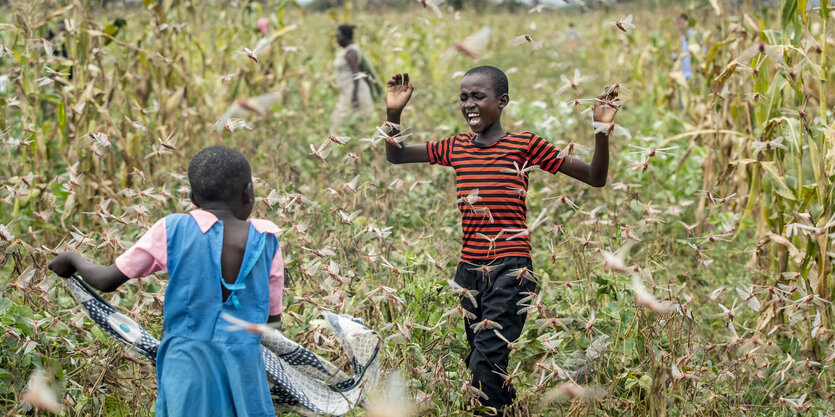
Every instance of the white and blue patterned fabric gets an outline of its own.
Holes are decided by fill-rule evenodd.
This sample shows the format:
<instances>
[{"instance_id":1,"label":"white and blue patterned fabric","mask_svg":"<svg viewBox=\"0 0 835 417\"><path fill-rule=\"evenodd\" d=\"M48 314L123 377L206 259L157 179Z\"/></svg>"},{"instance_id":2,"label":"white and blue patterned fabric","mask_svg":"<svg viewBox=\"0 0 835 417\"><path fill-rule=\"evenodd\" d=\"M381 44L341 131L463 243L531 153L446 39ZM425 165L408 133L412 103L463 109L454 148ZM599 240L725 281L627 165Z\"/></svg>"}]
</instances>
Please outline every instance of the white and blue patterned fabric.
<instances>
[{"instance_id":1,"label":"white and blue patterned fabric","mask_svg":"<svg viewBox=\"0 0 835 417\"><path fill-rule=\"evenodd\" d=\"M380 368L379 360L382 341L378 334L364 326L360 320L349 316L323 312L324 320L336 336L352 364L353 375L349 376L334 365L307 349L285 337L280 331L273 329L262 336L261 345L272 397L276 412L293 412L303 415L342 415L365 403L365 394L377 384ZM85 311L92 321L107 333L145 357L154 362L160 342L139 326L136 322L120 313L78 277L74 275L65 281L72 295Z\"/></svg>"}]
</instances>

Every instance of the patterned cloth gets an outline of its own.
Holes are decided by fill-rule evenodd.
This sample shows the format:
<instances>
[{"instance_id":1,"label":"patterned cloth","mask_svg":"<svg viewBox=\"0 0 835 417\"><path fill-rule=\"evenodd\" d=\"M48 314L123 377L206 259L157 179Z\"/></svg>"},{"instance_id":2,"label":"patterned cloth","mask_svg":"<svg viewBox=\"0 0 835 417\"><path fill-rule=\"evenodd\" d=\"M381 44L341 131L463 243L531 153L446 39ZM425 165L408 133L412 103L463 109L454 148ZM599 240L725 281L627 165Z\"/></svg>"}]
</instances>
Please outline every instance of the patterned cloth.
<instances>
[{"instance_id":1,"label":"patterned cloth","mask_svg":"<svg viewBox=\"0 0 835 417\"><path fill-rule=\"evenodd\" d=\"M531 132L509 133L496 143L486 146L474 142L475 134L466 132L438 141L427 142L429 163L452 167L455 171L458 203L462 216L463 244L461 262L477 262L513 256L530 257L530 245L526 220L526 195L528 187L528 174L532 165L555 175L564 160L558 149L546 140Z\"/></svg>"},{"instance_id":2,"label":"patterned cloth","mask_svg":"<svg viewBox=\"0 0 835 417\"><path fill-rule=\"evenodd\" d=\"M287 338L274 329L261 337L261 348L273 402L277 411L311 415L319 414L344 415L355 407L364 405L366 392L375 386L379 377L381 340L377 333L362 325L361 321L352 317L323 312L325 321L337 337L352 364L354 375L348 376L331 363ZM77 276L65 280L71 294L82 307L93 322L106 332L138 353L155 362L159 341L152 336L135 322L117 311Z\"/></svg>"}]
</instances>

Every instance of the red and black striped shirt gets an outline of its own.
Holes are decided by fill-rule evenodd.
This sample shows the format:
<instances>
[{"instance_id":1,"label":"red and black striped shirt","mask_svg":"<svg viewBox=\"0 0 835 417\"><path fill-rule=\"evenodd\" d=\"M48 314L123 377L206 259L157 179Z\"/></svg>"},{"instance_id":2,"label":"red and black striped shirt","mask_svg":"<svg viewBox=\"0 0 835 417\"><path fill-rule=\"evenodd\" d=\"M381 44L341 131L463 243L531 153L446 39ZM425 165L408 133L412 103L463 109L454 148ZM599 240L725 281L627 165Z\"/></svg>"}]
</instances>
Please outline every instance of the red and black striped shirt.
<instances>
[{"instance_id":1,"label":"red and black striped shirt","mask_svg":"<svg viewBox=\"0 0 835 417\"><path fill-rule=\"evenodd\" d=\"M536 166L555 175L564 159L558 157L559 151L552 144L531 132L510 133L497 142L489 146L479 145L473 142L475 134L467 132L438 141L426 142L430 163L453 167L455 171L459 210L462 214L463 243L461 261L469 262L482 261L511 256L530 257L531 244L527 233L516 236L527 229L525 196L528 188L528 172L518 174L517 168ZM479 197L466 199L476 189Z\"/></svg>"}]
</instances>

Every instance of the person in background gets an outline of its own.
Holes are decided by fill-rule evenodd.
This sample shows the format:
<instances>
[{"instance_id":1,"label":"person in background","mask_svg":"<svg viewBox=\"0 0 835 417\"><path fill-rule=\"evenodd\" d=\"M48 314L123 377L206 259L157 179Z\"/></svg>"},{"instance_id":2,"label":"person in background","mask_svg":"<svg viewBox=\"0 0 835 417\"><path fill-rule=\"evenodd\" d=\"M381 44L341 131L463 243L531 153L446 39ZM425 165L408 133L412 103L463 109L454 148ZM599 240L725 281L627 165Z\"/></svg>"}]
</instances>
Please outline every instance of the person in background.
<instances>
[{"instance_id":1,"label":"person in background","mask_svg":"<svg viewBox=\"0 0 835 417\"><path fill-rule=\"evenodd\" d=\"M335 133L357 110L363 117L370 117L373 112L373 102L369 83L361 78L368 76L361 71L362 53L359 47L354 41L354 25L343 24L337 28L336 37L337 43L342 49L338 52L333 64L336 83L340 93L336 106L331 114L331 132Z\"/></svg>"},{"instance_id":2,"label":"person in background","mask_svg":"<svg viewBox=\"0 0 835 417\"><path fill-rule=\"evenodd\" d=\"M256 20L256 26L261 35L265 37L269 34L269 19L265 18L266 17L262 17Z\"/></svg>"},{"instance_id":3,"label":"person in background","mask_svg":"<svg viewBox=\"0 0 835 417\"><path fill-rule=\"evenodd\" d=\"M570 22L565 34L564 40L565 46L569 51L573 51L575 49L580 46L580 35L576 30L574 26L573 22Z\"/></svg>"},{"instance_id":4,"label":"person in background","mask_svg":"<svg viewBox=\"0 0 835 417\"><path fill-rule=\"evenodd\" d=\"M692 43L699 45L703 49L704 49L694 30L689 25L689 19L687 14L682 13L677 19L677 26L680 33L681 70L685 80L689 82L693 75L692 69L690 47L688 46Z\"/></svg>"}]
</instances>

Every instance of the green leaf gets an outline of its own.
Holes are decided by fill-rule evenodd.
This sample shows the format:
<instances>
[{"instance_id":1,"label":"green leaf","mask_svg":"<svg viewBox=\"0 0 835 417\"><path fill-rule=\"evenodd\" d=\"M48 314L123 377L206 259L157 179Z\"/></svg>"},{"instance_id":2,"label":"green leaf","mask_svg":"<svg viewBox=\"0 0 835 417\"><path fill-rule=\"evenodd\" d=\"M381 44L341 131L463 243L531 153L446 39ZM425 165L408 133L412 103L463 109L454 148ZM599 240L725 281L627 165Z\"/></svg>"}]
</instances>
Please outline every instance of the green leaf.
<instances>
[{"instance_id":1,"label":"green leaf","mask_svg":"<svg viewBox=\"0 0 835 417\"><path fill-rule=\"evenodd\" d=\"M828 0L826 1L820 2L819 15L821 19L825 21L828 20L830 11L829 5L829 1Z\"/></svg>"},{"instance_id":2,"label":"green leaf","mask_svg":"<svg viewBox=\"0 0 835 417\"><path fill-rule=\"evenodd\" d=\"M731 43L735 40L731 38L714 44L712 45L705 62L713 62L715 57L719 50L721 48Z\"/></svg>"},{"instance_id":3,"label":"green leaf","mask_svg":"<svg viewBox=\"0 0 835 417\"><path fill-rule=\"evenodd\" d=\"M12 390L9 389L11 388L10 383L12 379L12 375L7 369L0 368L0 395L4 395Z\"/></svg>"},{"instance_id":4,"label":"green leaf","mask_svg":"<svg viewBox=\"0 0 835 417\"><path fill-rule=\"evenodd\" d=\"M59 100L57 104L56 110L58 122L62 136L64 136L66 129L66 113L65 104L63 100Z\"/></svg>"},{"instance_id":5,"label":"green leaf","mask_svg":"<svg viewBox=\"0 0 835 417\"><path fill-rule=\"evenodd\" d=\"M781 15L781 21L784 28L788 27L796 15L797 13L797 0L786 0L783 7Z\"/></svg>"},{"instance_id":6,"label":"green leaf","mask_svg":"<svg viewBox=\"0 0 835 417\"><path fill-rule=\"evenodd\" d=\"M825 194L825 185L826 181L822 178L822 173L821 166L823 161L814 136L808 142L807 141L814 175L815 182L819 200L822 201Z\"/></svg>"},{"instance_id":7,"label":"green leaf","mask_svg":"<svg viewBox=\"0 0 835 417\"><path fill-rule=\"evenodd\" d=\"M91 326L90 331L97 340L103 343L107 343L106 341L108 337L105 334L98 326Z\"/></svg>"},{"instance_id":8,"label":"green leaf","mask_svg":"<svg viewBox=\"0 0 835 417\"><path fill-rule=\"evenodd\" d=\"M105 33L111 36L113 36L117 33L119 29L113 24L109 24L105 25L104 30Z\"/></svg>"},{"instance_id":9,"label":"green leaf","mask_svg":"<svg viewBox=\"0 0 835 417\"><path fill-rule=\"evenodd\" d=\"M7 128L7 118L6 114L7 110L7 102L6 98L2 97L0 97L0 131L5 131Z\"/></svg>"},{"instance_id":10,"label":"green leaf","mask_svg":"<svg viewBox=\"0 0 835 417\"><path fill-rule=\"evenodd\" d=\"M645 374L638 379L639 383L641 387L648 391L650 390L652 383L652 378L647 374Z\"/></svg>"},{"instance_id":11,"label":"green leaf","mask_svg":"<svg viewBox=\"0 0 835 417\"><path fill-rule=\"evenodd\" d=\"M793 150L792 152L797 155L800 155L802 152L801 145L802 141L801 132L800 122L796 119L787 119L785 124L783 126L783 135L787 140Z\"/></svg>"},{"instance_id":12,"label":"green leaf","mask_svg":"<svg viewBox=\"0 0 835 417\"><path fill-rule=\"evenodd\" d=\"M807 22L807 0L798 0L798 7L804 26Z\"/></svg>"},{"instance_id":13,"label":"green leaf","mask_svg":"<svg viewBox=\"0 0 835 417\"><path fill-rule=\"evenodd\" d=\"M113 416L125 415L130 415L132 411L129 405L119 398L115 396L105 396L104 407L106 415Z\"/></svg>"},{"instance_id":14,"label":"green leaf","mask_svg":"<svg viewBox=\"0 0 835 417\"><path fill-rule=\"evenodd\" d=\"M2 312L8 309L12 306L12 302L10 299L6 298L0 298L0 312Z\"/></svg>"},{"instance_id":15,"label":"green leaf","mask_svg":"<svg viewBox=\"0 0 835 417\"><path fill-rule=\"evenodd\" d=\"M782 94L779 92L784 88L787 83L785 79L778 72L774 77L768 86L768 90L766 94L767 98L767 102L765 106L758 106L758 114L761 122L771 119L773 114L777 112L782 102Z\"/></svg>"}]
</instances>

